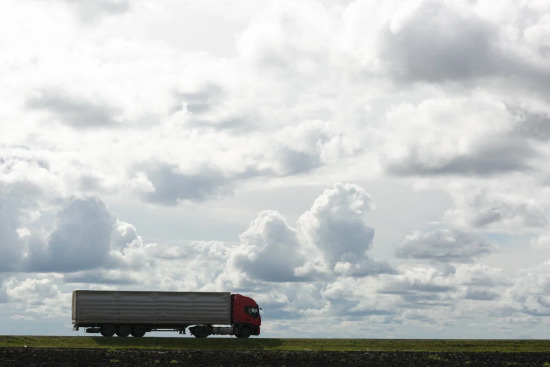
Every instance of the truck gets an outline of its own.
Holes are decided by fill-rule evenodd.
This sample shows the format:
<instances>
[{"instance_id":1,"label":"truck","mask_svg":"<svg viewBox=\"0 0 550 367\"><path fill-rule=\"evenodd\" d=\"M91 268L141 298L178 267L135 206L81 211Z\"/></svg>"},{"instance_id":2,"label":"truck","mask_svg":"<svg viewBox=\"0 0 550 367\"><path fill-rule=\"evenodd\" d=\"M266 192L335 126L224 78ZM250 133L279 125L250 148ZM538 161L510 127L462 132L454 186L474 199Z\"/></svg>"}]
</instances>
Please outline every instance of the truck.
<instances>
[{"instance_id":1,"label":"truck","mask_svg":"<svg viewBox=\"0 0 550 367\"><path fill-rule=\"evenodd\" d=\"M260 335L261 318L258 305L252 298L228 292L176 292L154 291L116 291L94 290L74 290L72 294L72 318L73 330L77 331L84 327L86 333L99 333L105 337L126 337L130 335L134 337L142 337L149 331L176 331L183 335L189 327L190 334L198 338L205 338L211 335L233 335L239 338L247 338L253 335Z\"/></svg>"}]
</instances>

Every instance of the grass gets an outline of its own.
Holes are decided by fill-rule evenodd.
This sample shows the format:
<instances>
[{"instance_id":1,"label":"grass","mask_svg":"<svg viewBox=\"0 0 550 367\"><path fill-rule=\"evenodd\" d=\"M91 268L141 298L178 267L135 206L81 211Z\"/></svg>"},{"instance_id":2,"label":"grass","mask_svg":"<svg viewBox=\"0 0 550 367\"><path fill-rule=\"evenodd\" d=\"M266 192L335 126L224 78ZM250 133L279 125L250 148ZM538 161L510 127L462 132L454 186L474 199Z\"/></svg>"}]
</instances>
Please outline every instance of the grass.
<instances>
[{"instance_id":1,"label":"grass","mask_svg":"<svg viewBox=\"0 0 550 367\"><path fill-rule=\"evenodd\" d=\"M53 348L105 348L112 350L128 348L135 349L169 349L192 350L263 350L286 351L406 351L441 352L550 352L550 340L424 340L402 339L398 340L388 339L291 339L259 338L242 339L230 338L216 338L202 339L175 337L171 338L146 337L142 338L111 338L82 336L68 337L44 336L0 336L0 347L26 347Z\"/></svg>"}]
</instances>

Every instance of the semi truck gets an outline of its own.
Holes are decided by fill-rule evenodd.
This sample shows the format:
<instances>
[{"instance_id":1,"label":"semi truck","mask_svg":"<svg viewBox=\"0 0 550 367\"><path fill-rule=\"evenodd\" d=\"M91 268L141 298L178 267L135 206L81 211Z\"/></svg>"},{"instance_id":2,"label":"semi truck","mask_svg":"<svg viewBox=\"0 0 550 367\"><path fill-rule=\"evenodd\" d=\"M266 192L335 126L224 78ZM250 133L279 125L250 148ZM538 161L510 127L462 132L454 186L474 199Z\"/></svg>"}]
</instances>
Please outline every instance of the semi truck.
<instances>
[{"instance_id":1,"label":"semi truck","mask_svg":"<svg viewBox=\"0 0 550 367\"><path fill-rule=\"evenodd\" d=\"M99 333L105 337L111 337L115 334L119 337L143 337L147 332L156 331L176 331L184 335L189 328L190 334L198 338L204 338L210 335L233 335L239 338L247 338L252 335L260 335L261 318L258 305L252 298L228 292L178 292L144 291L116 291L74 290L72 294L72 318L73 330L77 331L83 327L86 333Z\"/></svg>"}]
</instances>

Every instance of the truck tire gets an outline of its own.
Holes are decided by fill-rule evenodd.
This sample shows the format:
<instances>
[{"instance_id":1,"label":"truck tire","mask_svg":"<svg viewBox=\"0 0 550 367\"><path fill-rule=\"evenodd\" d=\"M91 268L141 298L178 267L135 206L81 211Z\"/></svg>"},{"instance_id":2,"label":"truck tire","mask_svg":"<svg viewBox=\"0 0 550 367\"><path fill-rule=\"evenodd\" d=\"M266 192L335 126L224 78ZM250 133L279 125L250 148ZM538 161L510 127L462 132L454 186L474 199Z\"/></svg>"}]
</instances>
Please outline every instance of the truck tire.
<instances>
[{"instance_id":1,"label":"truck tire","mask_svg":"<svg viewBox=\"0 0 550 367\"><path fill-rule=\"evenodd\" d=\"M245 326L245 327L240 328L240 329L237 335L238 338L249 338L251 334L251 330L250 328Z\"/></svg>"},{"instance_id":2,"label":"truck tire","mask_svg":"<svg viewBox=\"0 0 550 367\"><path fill-rule=\"evenodd\" d=\"M194 336L197 338L204 338L208 337L211 333L210 328L207 326L199 326L194 329Z\"/></svg>"},{"instance_id":3,"label":"truck tire","mask_svg":"<svg viewBox=\"0 0 550 367\"><path fill-rule=\"evenodd\" d=\"M117 331L116 333L118 337L126 337L130 334L131 330L131 327L128 325L123 325L119 326Z\"/></svg>"},{"instance_id":4,"label":"truck tire","mask_svg":"<svg viewBox=\"0 0 550 367\"><path fill-rule=\"evenodd\" d=\"M115 333L116 330L114 325L110 324L103 324L100 328L100 333L105 337L112 337Z\"/></svg>"},{"instance_id":5,"label":"truck tire","mask_svg":"<svg viewBox=\"0 0 550 367\"><path fill-rule=\"evenodd\" d=\"M134 337L142 337L145 335L146 331L146 327L143 325L136 325L132 328L131 335Z\"/></svg>"}]
</instances>

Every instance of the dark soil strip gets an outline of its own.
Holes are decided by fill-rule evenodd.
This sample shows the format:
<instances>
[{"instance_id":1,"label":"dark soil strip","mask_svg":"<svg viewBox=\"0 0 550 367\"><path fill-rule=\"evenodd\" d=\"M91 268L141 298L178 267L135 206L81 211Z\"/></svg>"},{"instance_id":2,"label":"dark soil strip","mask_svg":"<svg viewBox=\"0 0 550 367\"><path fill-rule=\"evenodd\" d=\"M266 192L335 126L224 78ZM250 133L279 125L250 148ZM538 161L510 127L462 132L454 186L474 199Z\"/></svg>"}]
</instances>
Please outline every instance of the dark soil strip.
<instances>
[{"instance_id":1,"label":"dark soil strip","mask_svg":"<svg viewBox=\"0 0 550 367\"><path fill-rule=\"evenodd\" d=\"M534 366L539 367L550 366L550 353L500 353L496 352L478 353L430 352L345 352L275 351L189 351L167 350L142 350L74 349L31 348L0 348L0 367L20 367L69 366L74 367L97 366L263 366L391 366L524 366Z\"/></svg>"}]
</instances>

